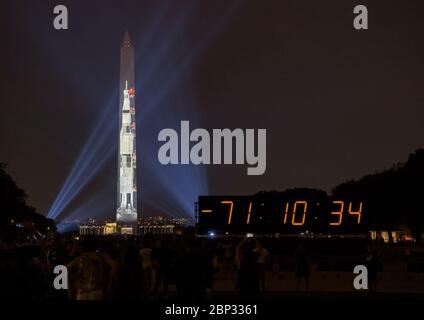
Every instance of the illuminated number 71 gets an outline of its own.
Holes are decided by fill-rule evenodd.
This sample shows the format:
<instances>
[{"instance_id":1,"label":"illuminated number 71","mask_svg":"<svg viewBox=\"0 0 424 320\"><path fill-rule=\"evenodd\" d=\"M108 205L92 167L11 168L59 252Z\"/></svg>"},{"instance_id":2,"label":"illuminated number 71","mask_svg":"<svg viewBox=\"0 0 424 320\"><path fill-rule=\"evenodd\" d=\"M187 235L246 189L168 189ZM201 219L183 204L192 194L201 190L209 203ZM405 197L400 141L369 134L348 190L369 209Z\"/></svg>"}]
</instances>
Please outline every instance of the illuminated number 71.
<instances>
[{"instance_id":1,"label":"illuminated number 71","mask_svg":"<svg viewBox=\"0 0 424 320\"><path fill-rule=\"evenodd\" d=\"M221 204L225 204L229 205L229 209L228 224L231 224L232 218L232 214L234 205L233 201L221 201Z\"/></svg>"}]
</instances>

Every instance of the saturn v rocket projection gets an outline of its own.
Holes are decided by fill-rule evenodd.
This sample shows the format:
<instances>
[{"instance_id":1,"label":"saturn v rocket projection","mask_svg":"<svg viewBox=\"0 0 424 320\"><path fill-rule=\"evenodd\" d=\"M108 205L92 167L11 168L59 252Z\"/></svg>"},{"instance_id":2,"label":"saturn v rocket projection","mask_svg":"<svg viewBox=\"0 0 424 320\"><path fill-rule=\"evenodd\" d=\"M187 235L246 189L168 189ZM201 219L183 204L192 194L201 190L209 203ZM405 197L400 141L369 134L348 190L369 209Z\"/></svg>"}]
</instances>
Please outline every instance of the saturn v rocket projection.
<instances>
[{"instance_id":1,"label":"saturn v rocket projection","mask_svg":"<svg viewBox=\"0 0 424 320\"><path fill-rule=\"evenodd\" d=\"M135 113L134 66L133 47L127 30L120 49L120 74L119 125L120 130L119 143L118 169L117 214L116 219L118 223L123 224L132 225L137 222L137 192L136 169L136 128Z\"/></svg>"}]
</instances>

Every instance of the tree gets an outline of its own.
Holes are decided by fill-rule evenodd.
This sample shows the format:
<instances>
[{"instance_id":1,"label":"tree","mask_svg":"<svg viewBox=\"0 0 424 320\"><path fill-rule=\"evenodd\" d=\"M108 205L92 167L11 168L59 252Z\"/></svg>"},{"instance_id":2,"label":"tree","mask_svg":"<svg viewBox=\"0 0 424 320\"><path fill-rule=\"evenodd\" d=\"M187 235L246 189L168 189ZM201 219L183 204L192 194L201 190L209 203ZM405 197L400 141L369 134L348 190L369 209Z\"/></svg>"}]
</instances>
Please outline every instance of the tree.
<instances>
[{"instance_id":1,"label":"tree","mask_svg":"<svg viewBox=\"0 0 424 320\"><path fill-rule=\"evenodd\" d=\"M333 189L333 195L340 197L354 197L364 202L364 211L367 216L370 228L384 229L389 230L398 230L401 225L406 225L413 233L419 242L421 233L424 229L424 204L423 200L424 180L424 149L419 149L410 155L407 162L403 164L399 164L387 170L365 176L356 181L352 180L341 184L337 186Z\"/></svg>"},{"instance_id":2,"label":"tree","mask_svg":"<svg viewBox=\"0 0 424 320\"><path fill-rule=\"evenodd\" d=\"M52 228L55 228L54 222L40 214L32 207L27 204L26 200L27 196L24 190L18 187L12 177L7 173L6 168L7 167L5 163L0 163L0 230L12 224L27 222L31 223L39 231L45 234Z\"/></svg>"}]
</instances>

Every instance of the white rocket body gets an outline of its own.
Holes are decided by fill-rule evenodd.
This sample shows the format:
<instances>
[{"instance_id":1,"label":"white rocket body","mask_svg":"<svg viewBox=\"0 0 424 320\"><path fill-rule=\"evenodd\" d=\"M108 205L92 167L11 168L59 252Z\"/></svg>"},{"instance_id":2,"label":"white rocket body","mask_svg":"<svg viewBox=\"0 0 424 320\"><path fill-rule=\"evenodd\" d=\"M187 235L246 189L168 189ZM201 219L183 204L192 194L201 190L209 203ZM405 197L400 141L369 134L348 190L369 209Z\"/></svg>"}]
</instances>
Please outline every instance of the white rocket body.
<instances>
[{"instance_id":1,"label":"white rocket body","mask_svg":"<svg viewBox=\"0 0 424 320\"><path fill-rule=\"evenodd\" d=\"M135 109L134 73L133 58L133 51L130 39L128 33L126 33L121 50L121 69L120 86L121 90L120 101L120 129L119 134L118 181L117 218L117 222L123 225L134 225L137 221L137 195L136 152L136 132Z\"/></svg>"}]
</instances>

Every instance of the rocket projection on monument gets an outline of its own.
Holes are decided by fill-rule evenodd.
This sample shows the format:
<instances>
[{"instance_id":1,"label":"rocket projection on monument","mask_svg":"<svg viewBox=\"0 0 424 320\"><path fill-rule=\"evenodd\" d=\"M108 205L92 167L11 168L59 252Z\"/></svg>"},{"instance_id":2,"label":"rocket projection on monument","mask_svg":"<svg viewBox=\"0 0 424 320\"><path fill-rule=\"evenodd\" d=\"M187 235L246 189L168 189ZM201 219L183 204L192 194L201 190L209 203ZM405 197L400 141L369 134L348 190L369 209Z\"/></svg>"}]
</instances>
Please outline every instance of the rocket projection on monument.
<instances>
[{"instance_id":1,"label":"rocket projection on monument","mask_svg":"<svg viewBox=\"0 0 424 320\"><path fill-rule=\"evenodd\" d=\"M116 219L118 223L125 225L132 225L137 223L137 201L136 146L136 131L135 108L135 97L134 66L133 47L127 30L120 49L120 93L119 106L120 110L119 115L119 143L118 166L117 203L117 208Z\"/></svg>"}]
</instances>

